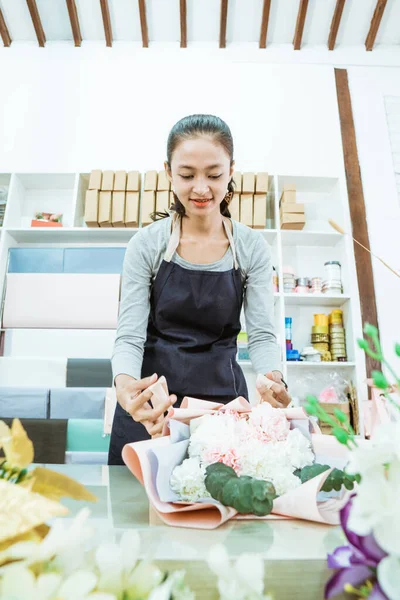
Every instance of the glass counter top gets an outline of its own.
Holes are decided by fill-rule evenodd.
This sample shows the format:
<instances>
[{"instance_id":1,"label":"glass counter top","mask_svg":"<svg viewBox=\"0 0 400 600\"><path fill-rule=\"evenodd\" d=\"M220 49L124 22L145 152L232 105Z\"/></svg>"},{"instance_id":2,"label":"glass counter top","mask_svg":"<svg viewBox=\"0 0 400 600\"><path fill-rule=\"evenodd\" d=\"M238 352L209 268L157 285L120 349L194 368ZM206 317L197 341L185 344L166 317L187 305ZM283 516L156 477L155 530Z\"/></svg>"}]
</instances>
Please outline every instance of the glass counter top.
<instances>
[{"instance_id":1,"label":"glass counter top","mask_svg":"<svg viewBox=\"0 0 400 600\"><path fill-rule=\"evenodd\" d=\"M70 509L70 514L65 518L72 518L82 507L87 506L91 512L91 518L99 530L111 529L117 532L132 528L140 530L143 557L150 555L154 560L181 561L205 561L211 545L221 543L225 545L230 556L234 557L244 552L254 552L262 554L266 561L320 561L325 564L327 554L344 542L343 534L339 527L288 519L231 521L214 530L203 530L179 528L164 525L150 509L144 489L127 468L122 466L80 465L67 465L47 465L52 469L65 474L85 485L98 499L98 503L89 503L63 498L62 503Z\"/></svg>"}]
</instances>

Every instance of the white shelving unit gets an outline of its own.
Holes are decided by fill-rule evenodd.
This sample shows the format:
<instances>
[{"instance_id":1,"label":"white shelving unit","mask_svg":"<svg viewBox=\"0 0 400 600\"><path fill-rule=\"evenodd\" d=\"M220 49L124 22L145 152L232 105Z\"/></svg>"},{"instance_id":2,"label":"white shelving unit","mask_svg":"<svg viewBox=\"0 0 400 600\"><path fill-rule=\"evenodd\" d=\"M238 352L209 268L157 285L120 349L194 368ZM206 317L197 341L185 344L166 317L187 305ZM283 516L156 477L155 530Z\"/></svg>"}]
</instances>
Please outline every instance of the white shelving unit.
<instances>
[{"instance_id":1,"label":"white shelving unit","mask_svg":"<svg viewBox=\"0 0 400 600\"><path fill-rule=\"evenodd\" d=\"M342 266L343 296L275 293L275 314L276 330L281 348L282 371L294 395L300 378L309 374L337 373L351 379L356 385L360 401L366 399L365 374L365 361L363 353L357 349L356 339L363 336L353 246L350 238L339 234L330 227L328 219L333 219L347 231L351 230L351 225L345 181L339 178L272 175L270 179L270 196L273 200L273 228L260 231L271 247L273 262L281 283L284 266L291 265L298 277L323 276L325 262L329 260L339 260ZM89 179L89 173L15 173L11 174L0 174L0 185L9 186L9 190L3 227L0 231L0 294L2 298L7 265L9 248L18 247L126 246L129 240L139 230L132 228L88 228L84 222L84 201ZM314 313L328 313L335 307L343 309L346 330L348 363L306 363L286 362L285 328L284 323L285 315L293 318L293 347L300 350L309 343ZM283 184L295 183L297 192L297 201L305 204L306 223L302 231L280 230L279 219L279 200ZM63 214L63 228L31 228L30 223L36 210ZM255 376L249 363L241 363L251 386Z\"/></svg>"}]
</instances>

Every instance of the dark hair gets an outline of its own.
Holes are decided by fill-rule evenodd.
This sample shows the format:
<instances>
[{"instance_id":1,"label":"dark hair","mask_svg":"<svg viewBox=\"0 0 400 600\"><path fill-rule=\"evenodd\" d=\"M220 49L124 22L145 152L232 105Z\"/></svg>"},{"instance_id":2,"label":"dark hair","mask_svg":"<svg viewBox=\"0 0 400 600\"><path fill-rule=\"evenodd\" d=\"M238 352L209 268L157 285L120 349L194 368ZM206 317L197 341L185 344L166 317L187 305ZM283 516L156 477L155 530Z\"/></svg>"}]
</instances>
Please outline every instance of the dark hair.
<instances>
[{"instance_id":1,"label":"dark hair","mask_svg":"<svg viewBox=\"0 0 400 600\"><path fill-rule=\"evenodd\" d=\"M192 139L201 135L208 135L223 146L230 159L231 164L233 163L234 147L232 134L227 124L220 118L212 115L204 114L195 114L183 118L174 125L169 134L167 144L167 163L171 169L171 163L172 155L178 145L184 140ZM182 216L185 216L185 209L183 205L179 200L174 192L174 202L171 206L171 210ZM222 215L230 218L231 216L228 206L228 202L224 199L220 205L220 211ZM233 178L228 184L228 191L233 196L235 190ZM165 213L154 213L153 219L155 220L157 216L162 217L169 216Z\"/></svg>"}]
</instances>

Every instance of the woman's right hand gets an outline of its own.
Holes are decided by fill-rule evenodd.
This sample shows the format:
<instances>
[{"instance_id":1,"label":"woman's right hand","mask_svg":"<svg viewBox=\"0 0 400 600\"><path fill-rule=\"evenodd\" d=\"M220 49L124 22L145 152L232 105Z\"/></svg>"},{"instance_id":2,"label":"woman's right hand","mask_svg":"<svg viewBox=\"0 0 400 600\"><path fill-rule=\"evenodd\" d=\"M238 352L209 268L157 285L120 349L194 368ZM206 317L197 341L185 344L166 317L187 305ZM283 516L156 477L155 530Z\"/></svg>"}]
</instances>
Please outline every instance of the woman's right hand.
<instances>
[{"instance_id":1,"label":"woman's right hand","mask_svg":"<svg viewBox=\"0 0 400 600\"><path fill-rule=\"evenodd\" d=\"M164 414L177 400L175 395L169 396L168 400L156 407L152 407L149 402L152 396L152 392L148 388L157 381L157 375L155 374L150 377L138 380L126 375L118 375L115 379L117 399L119 403L132 417L134 421L142 423L151 437L155 437L161 435L165 419Z\"/></svg>"}]
</instances>

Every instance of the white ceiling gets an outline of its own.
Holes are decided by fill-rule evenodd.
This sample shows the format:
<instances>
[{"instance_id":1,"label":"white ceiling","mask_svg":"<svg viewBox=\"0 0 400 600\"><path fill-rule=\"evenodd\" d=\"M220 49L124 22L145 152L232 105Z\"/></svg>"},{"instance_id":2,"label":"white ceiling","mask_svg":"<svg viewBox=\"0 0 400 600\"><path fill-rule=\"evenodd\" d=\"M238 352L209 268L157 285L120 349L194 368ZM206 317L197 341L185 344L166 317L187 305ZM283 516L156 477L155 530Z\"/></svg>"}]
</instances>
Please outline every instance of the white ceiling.
<instances>
[{"instance_id":1,"label":"white ceiling","mask_svg":"<svg viewBox=\"0 0 400 600\"><path fill-rule=\"evenodd\" d=\"M228 0L227 45L234 43L259 43L263 0ZM364 47L365 41L377 0L346 0L337 40L336 48ZM220 10L220 0L187 0L187 32L188 46L192 42L219 42ZM179 0L146 0L149 42L180 42L180 23ZM302 47L326 46L328 38L336 0L309 0L308 8L302 43ZM300 0L272 0L267 41L267 45L292 44ZM138 4L138 0L109 0L113 37L114 41L142 41ZM36 0L47 41L73 41L72 33L65 0ZM13 41L37 41L26 0L0 0L0 5ZM83 40L105 40L104 30L99 0L76 0L79 21ZM400 45L400 0L388 0L374 47Z\"/></svg>"}]
</instances>

